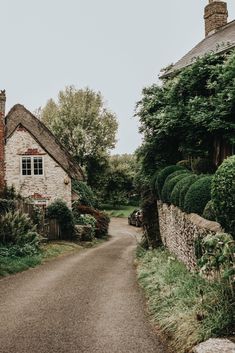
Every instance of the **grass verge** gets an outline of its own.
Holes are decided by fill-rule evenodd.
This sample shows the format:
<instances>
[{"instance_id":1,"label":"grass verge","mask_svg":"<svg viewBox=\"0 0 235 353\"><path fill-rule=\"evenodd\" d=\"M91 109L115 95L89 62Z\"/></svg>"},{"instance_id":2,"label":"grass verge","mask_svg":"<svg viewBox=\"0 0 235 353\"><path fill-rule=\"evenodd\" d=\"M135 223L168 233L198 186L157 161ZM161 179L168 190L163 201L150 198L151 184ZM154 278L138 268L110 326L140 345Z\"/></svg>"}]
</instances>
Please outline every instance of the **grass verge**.
<instances>
[{"instance_id":1,"label":"grass verge","mask_svg":"<svg viewBox=\"0 0 235 353\"><path fill-rule=\"evenodd\" d=\"M130 214L132 212L136 209L138 209L138 207L137 206L127 205L129 206L122 205L114 207L115 206L109 205L104 205L104 210L110 217L127 218Z\"/></svg>"},{"instance_id":2,"label":"grass verge","mask_svg":"<svg viewBox=\"0 0 235 353\"><path fill-rule=\"evenodd\" d=\"M163 331L169 338L172 346L175 352L180 353L188 352L195 345L212 337L227 335L231 335L231 328L233 320L232 300L224 286L219 283L211 283L203 279L197 274L193 274L188 271L184 265L175 259L166 251L162 249L151 251L146 251L140 248L137 250L138 264L138 278L140 283L143 288L148 299L148 307L154 321Z\"/></svg>"}]
</instances>

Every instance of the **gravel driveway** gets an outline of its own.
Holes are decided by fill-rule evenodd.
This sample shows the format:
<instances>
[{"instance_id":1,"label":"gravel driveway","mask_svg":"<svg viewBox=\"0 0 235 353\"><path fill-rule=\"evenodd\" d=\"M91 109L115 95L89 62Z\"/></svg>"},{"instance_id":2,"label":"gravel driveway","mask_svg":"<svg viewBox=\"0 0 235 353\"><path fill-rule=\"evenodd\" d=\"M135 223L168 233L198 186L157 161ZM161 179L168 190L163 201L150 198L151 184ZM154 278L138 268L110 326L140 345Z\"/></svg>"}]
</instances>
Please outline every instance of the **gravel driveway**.
<instances>
[{"instance_id":1,"label":"gravel driveway","mask_svg":"<svg viewBox=\"0 0 235 353\"><path fill-rule=\"evenodd\" d=\"M125 219L113 219L111 223L110 232L112 236L111 240L101 246L63 257L58 258L34 269L0 280L0 353L7 353L96 353L166 353L150 325L145 314L145 304L137 284L135 270L133 263L133 256L136 245L136 236L138 232L136 228L128 226Z\"/></svg>"}]
</instances>

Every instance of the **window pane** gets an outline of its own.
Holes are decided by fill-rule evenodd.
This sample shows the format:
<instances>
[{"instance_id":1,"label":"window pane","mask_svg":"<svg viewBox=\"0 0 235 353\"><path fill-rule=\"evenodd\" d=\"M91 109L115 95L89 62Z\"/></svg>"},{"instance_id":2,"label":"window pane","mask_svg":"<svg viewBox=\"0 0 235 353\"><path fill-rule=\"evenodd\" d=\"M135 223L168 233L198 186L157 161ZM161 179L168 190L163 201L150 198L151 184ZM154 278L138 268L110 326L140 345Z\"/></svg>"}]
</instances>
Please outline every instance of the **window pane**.
<instances>
[{"instance_id":1,"label":"window pane","mask_svg":"<svg viewBox=\"0 0 235 353\"><path fill-rule=\"evenodd\" d=\"M34 157L34 175L43 175L43 161L42 157Z\"/></svg>"},{"instance_id":2,"label":"window pane","mask_svg":"<svg viewBox=\"0 0 235 353\"><path fill-rule=\"evenodd\" d=\"M31 175L31 157L22 157L22 175Z\"/></svg>"}]
</instances>

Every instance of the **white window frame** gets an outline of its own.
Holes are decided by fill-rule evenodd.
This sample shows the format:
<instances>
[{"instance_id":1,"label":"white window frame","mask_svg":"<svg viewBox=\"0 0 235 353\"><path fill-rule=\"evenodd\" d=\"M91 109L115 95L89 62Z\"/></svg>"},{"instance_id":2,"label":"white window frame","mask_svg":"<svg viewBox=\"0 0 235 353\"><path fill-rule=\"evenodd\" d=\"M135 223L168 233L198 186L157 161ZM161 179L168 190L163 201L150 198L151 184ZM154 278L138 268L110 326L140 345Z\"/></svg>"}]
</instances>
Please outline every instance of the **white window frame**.
<instances>
[{"instance_id":1,"label":"white window frame","mask_svg":"<svg viewBox=\"0 0 235 353\"><path fill-rule=\"evenodd\" d=\"M25 156L21 156L20 161L20 167L21 177L43 177L44 175L44 157L40 155L23 155ZM30 158L31 160L31 175L23 175L23 167L22 169L23 158ZM42 158L42 174L34 174L34 158Z\"/></svg>"}]
</instances>

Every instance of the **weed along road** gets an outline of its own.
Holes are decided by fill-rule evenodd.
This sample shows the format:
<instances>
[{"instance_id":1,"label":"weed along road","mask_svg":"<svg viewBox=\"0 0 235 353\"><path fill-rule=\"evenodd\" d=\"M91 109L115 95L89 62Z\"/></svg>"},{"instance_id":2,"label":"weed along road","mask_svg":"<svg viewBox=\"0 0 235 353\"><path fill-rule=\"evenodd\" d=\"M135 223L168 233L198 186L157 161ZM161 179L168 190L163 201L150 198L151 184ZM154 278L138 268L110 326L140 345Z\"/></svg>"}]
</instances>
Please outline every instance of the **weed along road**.
<instances>
[{"instance_id":1,"label":"weed along road","mask_svg":"<svg viewBox=\"0 0 235 353\"><path fill-rule=\"evenodd\" d=\"M137 229L127 225L126 219L113 219L110 228L111 240L98 247L58 258L34 269L0 280L0 353L96 353L167 353L154 332L145 313L145 304L137 284L135 270L133 263L134 252L136 245L136 239Z\"/></svg>"}]
</instances>

